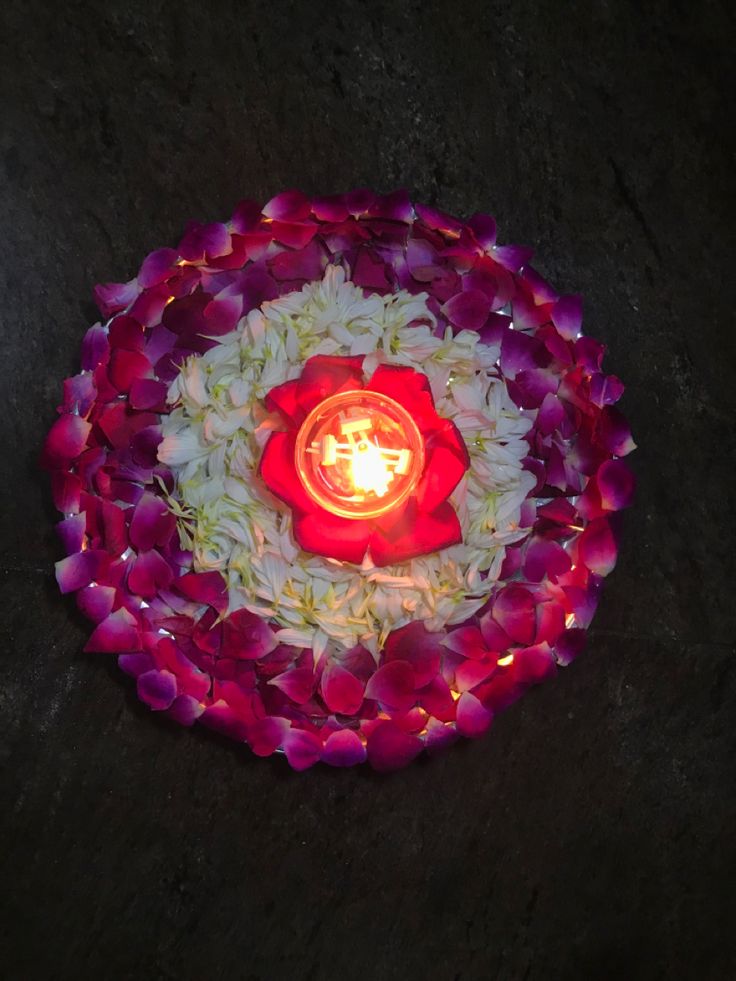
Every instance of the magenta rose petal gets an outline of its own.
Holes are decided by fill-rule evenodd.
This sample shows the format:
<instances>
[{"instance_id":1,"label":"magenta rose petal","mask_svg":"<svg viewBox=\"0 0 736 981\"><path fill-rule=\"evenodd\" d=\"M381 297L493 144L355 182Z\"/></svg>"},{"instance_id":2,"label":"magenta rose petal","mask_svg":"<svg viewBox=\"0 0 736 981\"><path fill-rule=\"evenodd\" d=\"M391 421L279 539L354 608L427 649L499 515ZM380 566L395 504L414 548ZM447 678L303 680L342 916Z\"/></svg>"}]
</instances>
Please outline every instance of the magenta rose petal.
<instances>
[{"instance_id":1,"label":"magenta rose petal","mask_svg":"<svg viewBox=\"0 0 736 981\"><path fill-rule=\"evenodd\" d=\"M175 580L174 585L177 591L187 598L196 602L209 605L219 612L223 612L227 606L227 588L225 580L219 572L214 571L202 573L186 573Z\"/></svg>"},{"instance_id":2,"label":"magenta rose petal","mask_svg":"<svg viewBox=\"0 0 736 981\"><path fill-rule=\"evenodd\" d=\"M169 278L173 271L179 254L174 250L169 248L162 248L150 253L143 262L137 278L140 286L145 289L157 285Z\"/></svg>"},{"instance_id":3,"label":"magenta rose petal","mask_svg":"<svg viewBox=\"0 0 736 981\"><path fill-rule=\"evenodd\" d=\"M336 663L330 663L322 674L320 685L322 697L330 711L347 715L353 715L358 712L363 701L365 686L353 673Z\"/></svg>"},{"instance_id":4,"label":"magenta rose petal","mask_svg":"<svg viewBox=\"0 0 736 981\"><path fill-rule=\"evenodd\" d=\"M633 501L635 482L634 476L626 464L619 460L608 460L603 463L596 474L597 487L600 495L602 505L606 510L615 511L629 507Z\"/></svg>"},{"instance_id":5,"label":"magenta rose petal","mask_svg":"<svg viewBox=\"0 0 736 981\"><path fill-rule=\"evenodd\" d=\"M343 729L331 733L325 741L322 756L323 762L335 767L346 767L356 765L365 761L367 754L366 748L357 733L348 729Z\"/></svg>"},{"instance_id":6,"label":"magenta rose petal","mask_svg":"<svg viewBox=\"0 0 736 981\"><path fill-rule=\"evenodd\" d=\"M140 649L140 636L137 622L134 616L124 608L120 608L105 618L96 628L84 648L85 652L102 653L117 653L134 652Z\"/></svg>"},{"instance_id":7,"label":"magenta rose petal","mask_svg":"<svg viewBox=\"0 0 736 981\"><path fill-rule=\"evenodd\" d=\"M112 283L96 285L94 289L94 296L103 317L109 317L115 313L128 307L138 295L140 288L135 278L127 283Z\"/></svg>"},{"instance_id":8,"label":"magenta rose petal","mask_svg":"<svg viewBox=\"0 0 736 981\"><path fill-rule=\"evenodd\" d=\"M314 691L315 683L314 672L312 668L296 668L286 671L271 679L268 683L282 690L294 703L301 705L311 698Z\"/></svg>"},{"instance_id":9,"label":"magenta rose petal","mask_svg":"<svg viewBox=\"0 0 736 981\"><path fill-rule=\"evenodd\" d=\"M189 727L193 725L201 716L204 711L204 705L197 699L187 694L181 694L176 697L167 712L168 717L174 721L184 726Z\"/></svg>"},{"instance_id":10,"label":"magenta rose petal","mask_svg":"<svg viewBox=\"0 0 736 981\"><path fill-rule=\"evenodd\" d=\"M170 567L158 551L154 549L147 552L141 552L134 560L128 576L128 586L131 591L146 599L151 599L163 588L167 587L173 579L173 573Z\"/></svg>"},{"instance_id":11,"label":"magenta rose petal","mask_svg":"<svg viewBox=\"0 0 736 981\"><path fill-rule=\"evenodd\" d=\"M526 552L524 564L524 573L527 579L532 582L541 582L546 576L555 582L569 571L572 563L569 554L556 542L548 540L541 539L531 542Z\"/></svg>"},{"instance_id":12,"label":"magenta rose petal","mask_svg":"<svg viewBox=\"0 0 736 981\"><path fill-rule=\"evenodd\" d=\"M367 755L372 766L379 772L388 772L399 769L411 762L421 751L423 747L422 741L417 737L404 732L394 722L386 721L377 726L370 734L367 744Z\"/></svg>"},{"instance_id":13,"label":"magenta rose petal","mask_svg":"<svg viewBox=\"0 0 736 981\"><path fill-rule=\"evenodd\" d=\"M578 544L579 555L582 562L593 572L601 576L607 576L614 568L617 556L617 546L608 518L597 518L590 522L581 535Z\"/></svg>"},{"instance_id":14,"label":"magenta rose petal","mask_svg":"<svg viewBox=\"0 0 736 981\"><path fill-rule=\"evenodd\" d=\"M513 273L518 273L533 256L533 250L527 247L511 245L506 246L495 246L493 250L493 257L503 267Z\"/></svg>"},{"instance_id":15,"label":"magenta rose petal","mask_svg":"<svg viewBox=\"0 0 736 981\"><path fill-rule=\"evenodd\" d=\"M85 447L92 427L90 423L79 416L71 414L66 414L59 417L53 425L46 439L44 450L45 460L49 467L64 467L72 460L81 454Z\"/></svg>"},{"instance_id":16,"label":"magenta rose petal","mask_svg":"<svg viewBox=\"0 0 736 981\"><path fill-rule=\"evenodd\" d=\"M381 704L391 710L399 712L407 711L416 701L415 689L416 683L414 671L408 661L396 660L387 663L378 669L368 682L365 691L365 697L376 700Z\"/></svg>"},{"instance_id":17,"label":"magenta rose petal","mask_svg":"<svg viewBox=\"0 0 736 981\"><path fill-rule=\"evenodd\" d=\"M282 746L290 766L297 771L304 771L319 761L322 753L322 743L317 736L307 731L292 728L286 735L283 740Z\"/></svg>"},{"instance_id":18,"label":"magenta rose petal","mask_svg":"<svg viewBox=\"0 0 736 981\"><path fill-rule=\"evenodd\" d=\"M71 555L82 551L85 536L86 524L86 514L78 514L70 516L57 524L56 529L66 554Z\"/></svg>"},{"instance_id":19,"label":"magenta rose petal","mask_svg":"<svg viewBox=\"0 0 736 981\"><path fill-rule=\"evenodd\" d=\"M84 616L95 623L99 623L103 620L112 612L116 596L116 588L95 584L84 587L77 592L76 598L78 607Z\"/></svg>"},{"instance_id":20,"label":"magenta rose petal","mask_svg":"<svg viewBox=\"0 0 736 981\"><path fill-rule=\"evenodd\" d=\"M529 644L533 642L536 627L535 606L534 600L530 592L522 586L511 585L504 588L497 594L493 602L493 617L509 638L523 644Z\"/></svg>"},{"instance_id":21,"label":"magenta rose petal","mask_svg":"<svg viewBox=\"0 0 736 981\"><path fill-rule=\"evenodd\" d=\"M471 738L477 738L487 731L493 720L493 712L482 704L477 697L467 690L458 699L456 722L458 731L461 735Z\"/></svg>"},{"instance_id":22,"label":"magenta rose petal","mask_svg":"<svg viewBox=\"0 0 736 981\"><path fill-rule=\"evenodd\" d=\"M556 641L555 648L555 653L558 663L565 665L572 663L582 652L585 646L587 634L585 629L577 628L571 628L562 632Z\"/></svg>"},{"instance_id":23,"label":"magenta rose petal","mask_svg":"<svg viewBox=\"0 0 736 981\"><path fill-rule=\"evenodd\" d=\"M301 192L297 190L287 190L275 196L262 208L262 213L269 218L282 221L301 221L309 217L311 209L309 199Z\"/></svg>"},{"instance_id":24,"label":"magenta rose petal","mask_svg":"<svg viewBox=\"0 0 736 981\"><path fill-rule=\"evenodd\" d=\"M604 448L609 452L619 457L627 455L635 449L636 445L633 440L628 422L618 409L607 404L601 411L599 426L599 439Z\"/></svg>"},{"instance_id":25,"label":"magenta rose petal","mask_svg":"<svg viewBox=\"0 0 736 981\"><path fill-rule=\"evenodd\" d=\"M287 718L276 717L266 717L257 721L247 728L247 740L254 754L260 756L269 756L282 746L291 726Z\"/></svg>"},{"instance_id":26,"label":"magenta rose petal","mask_svg":"<svg viewBox=\"0 0 736 981\"><path fill-rule=\"evenodd\" d=\"M496 243L496 237L497 231L495 218L481 213L477 213L468 220L468 226L479 245L485 250L490 250Z\"/></svg>"},{"instance_id":27,"label":"magenta rose petal","mask_svg":"<svg viewBox=\"0 0 736 981\"><path fill-rule=\"evenodd\" d=\"M246 660L257 660L271 652L277 645L277 639L270 626L262 618L247 610L242 609L234 612L224 621L223 628L222 648L224 656Z\"/></svg>"},{"instance_id":28,"label":"magenta rose petal","mask_svg":"<svg viewBox=\"0 0 736 981\"><path fill-rule=\"evenodd\" d=\"M464 329L478 331L484 324L490 312L491 307L490 300L481 290L469 289L454 296L444 305L443 311L453 325L459 329Z\"/></svg>"},{"instance_id":29,"label":"magenta rose petal","mask_svg":"<svg viewBox=\"0 0 736 981\"><path fill-rule=\"evenodd\" d=\"M130 526L130 539L132 544L140 550L147 551L158 545L165 545L174 531L175 523L174 517L169 511L165 501L161 498L146 492L137 503Z\"/></svg>"},{"instance_id":30,"label":"magenta rose petal","mask_svg":"<svg viewBox=\"0 0 736 981\"><path fill-rule=\"evenodd\" d=\"M107 556L104 552L96 550L85 550L69 556L55 564L56 578L61 592L65 594L76 591L88 585L96 579L107 560Z\"/></svg>"}]
</instances>

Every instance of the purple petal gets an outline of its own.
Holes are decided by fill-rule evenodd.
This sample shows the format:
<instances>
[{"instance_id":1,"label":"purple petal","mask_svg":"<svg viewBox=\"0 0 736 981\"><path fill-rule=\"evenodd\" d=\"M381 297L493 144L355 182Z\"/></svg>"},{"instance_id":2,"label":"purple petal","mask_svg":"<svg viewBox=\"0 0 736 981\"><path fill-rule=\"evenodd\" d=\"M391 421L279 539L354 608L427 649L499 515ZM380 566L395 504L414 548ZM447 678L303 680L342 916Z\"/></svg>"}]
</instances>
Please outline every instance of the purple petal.
<instances>
[{"instance_id":1,"label":"purple petal","mask_svg":"<svg viewBox=\"0 0 736 981\"><path fill-rule=\"evenodd\" d=\"M70 593L87 586L96 579L108 561L108 557L104 552L97 550L84 550L55 563L56 579L63 594Z\"/></svg>"},{"instance_id":2,"label":"purple petal","mask_svg":"<svg viewBox=\"0 0 736 981\"><path fill-rule=\"evenodd\" d=\"M398 769L408 764L420 753L423 747L420 739L405 732L392 722L386 721L378 725L370 734L367 744L367 756L374 769L380 772L386 772Z\"/></svg>"},{"instance_id":3,"label":"purple petal","mask_svg":"<svg viewBox=\"0 0 736 981\"><path fill-rule=\"evenodd\" d=\"M496 220L491 216L480 213L475 213L469 220L467 224L479 245L484 249L490 249L496 244Z\"/></svg>"},{"instance_id":4,"label":"purple petal","mask_svg":"<svg viewBox=\"0 0 736 981\"><path fill-rule=\"evenodd\" d=\"M118 283L97 284L93 291L98 308L104 317L108 318L115 313L128 307L138 295L140 289L136 279L124 284Z\"/></svg>"},{"instance_id":5,"label":"purple petal","mask_svg":"<svg viewBox=\"0 0 736 981\"><path fill-rule=\"evenodd\" d=\"M168 716L175 721L185 726L191 726L202 714L204 710L204 706L199 700L188 694L181 694L174 701L168 711Z\"/></svg>"},{"instance_id":6,"label":"purple petal","mask_svg":"<svg viewBox=\"0 0 736 981\"><path fill-rule=\"evenodd\" d=\"M138 676L137 683L138 697L155 711L162 711L170 707L177 693L176 679L174 675L165 670L161 671L152 670Z\"/></svg>"},{"instance_id":7,"label":"purple petal","mask_svg":"<svg viewBox=\"0 0 736 981\"><path fill-rule=\"evenodd\" d=\"M116 592L114 587L95 584L80 589L76 596L77 605L84 616L95 623L99 623L111 613L115 602Z\"/></svg>"},{"instance_id":8,"label":"purple petal","mask_svg":"<svg viewBox=\"0 0 736 981\"><path fill-rule=\"evenodd\" d=\"M166 406L167 386L162 382L152 378L138 378L132 382L129 392L129 406L139 411L149 410L155 412L162 412Z\"/></svg>"},{"instance_id":9,"label":"purple petal","mask_svg":"<svg viewBox=\"0 0 736 981\"><path fill-rule=\"evenodd\" d=\"M329 765L337 767L344 767L356 765L365 761L367 754L366 748L357 733L348 729L343 729L330 734L325 742L322 754L322 760Z\"/></svg>"},{"instance_id":10,"label":"purple petal","mask_svg":"<svg viewBox=\"0 0 736 981\"><path fill-rule=\"evenodd\" d=\"M157 285L169 278L172 273L176 268L178 254L175 250L168 248L163 248L150 253L143 262L137 277L139 285L144 289Z\"/></svg>"},{"instance_id":11,"label":"purple petal","mask_svg":"<svg viewBox=\"0 0 736 981\"><path fill-rule=\"evenodd\" d=\"M245 234L258 226L260 222L261 214L261 208L255 201L249 200L242 200L237 205L231 219L231 224L234 232L241 235Z\"/></svg>"},{"instance_id":12,"label":"purple petal","mask_svg":"<svg viewBox=\"0 0 736 981\"><path fill-rule=\"evenodd\" d=\"M324 671L321 680L321 693L327 707L333 712L349 715L357 714L364 699L364 685L354 674L338 664L332 662Z\"/></svg>"},{"instance_id":13,"label":"purple petal","mask_svg":"<svg viewBox=\"0 0 736 981\"><path fill-rule=\"evenodd\" d=\"M478 331L484 324L490 312L491 302L485 293L477 289L471 289L454 295L444 306L443 311L453 325L459 328Z\"/></svg>"},{"instance_id":14,"label":"purple petal","mask_svg":"<svg viewBox=\"0 0 736 981\"><path fill-rule=\"evenodd\" d=\"M269 218L284 221L300 221L309 217L311 208L308 198L301 192L297 190L286 190L273 198L262 208L262 213Z\"/></svg>"},{"instance_id":15,"label":"purple petal","mask_svg":"<svg viewBox=\"0 0 736 981\"><path fill-rule=\"evenodd\" d=\"M508 245L506 246L496 246L493 250L493 257L499 264L513 273L518 273L523 266L530 260L533 254L533 250L523 246Z\"/></svg>"},{"instance_id":16,"label":"purple petal","mask_svg":"<svg viewBox=\"0 0 736 981\"><path fill-rule=\"evenodd\" d=\"M204 225L197 222L190 222L179 246L179 254L186 260L192 262L201 262L206 255L216 257L223 255L231 250L231 244L230 235L226 225L222 223L212 223Z\"/></svg>"},{"instance_id":17,"label":"purple petal","mask_svg":"<svg viewBox=\"0 0 736 981\"><path fill-rule=\"evenodd\" d=\"M117 653L134 652L140 649L140 640L137 622L134 616L127 610L121 607L102 621L96 628L84 648L84 652L107 653Z\"/></svg>"},{"instance_id":18,"label":"purple petal","mask_svg":"<svg viewBox=\"0 0 736 981\"><path fill-rule=\"evenodd\" d=\"M413 207L407 192L404 188L388 194L377 196L368 211L371 216L399 222L410 223L413 217Z\"/></svg>"},{"instance_id":19,"label":"purple petal","mask_svg":"<svg viewBox=\"0 0 736 981\"><path fill-rule=\"evenodd\" d=\"M150 654L143 652L128 654L122 654L118 656L117 662L120 669L130 676L137 678L142 674L155 669L155 663Z\"/></svg>"},{"instance_id":20,"label":"purple petal","mask_svg":"<svg viewBox=\"0 0 736 981\"><path fill-rule=\"evenodd\" d=\"M291 729L283 739L283 748L290 766L297 771L302 771L314 765L320 758L322 751L322 743L316 735L304 730Z\"/></svg>"},{"instance_id":21,"label":"purple petal","mask_svg":"<svg viewBox=\"0 0 736 981\"><path fill-rule=\"evenodd\" d=\"M357 285L369 290L387 290L390 286L386 271L386 263L381 259L377 257L367 248L362 248L358 251L358 255L353 269L351 279Z\"/></svg>"},{"instance_id":22,"label":"purple petal","mask_svg":"<svg viewBox=\"0 0 736 981\"><path fill-rule=\"evenodd\" d=\"M59 536L66 555L72 555L81 551L84 543L86 526L86 515L82 513L75 515L71 515L56 525L56 530Z\"/></svg>"},{"instance_id":23,"label":"purple petal","mask_svg":"<svg viewBox=\"0 0 736 981\"><path fill-rule=\"evenodd\" d=\"M467 690L460 697L457 704L457 714L456 718L457 730L461 735L471 738L477 738L487 731L493 720L493 714L492 710L485 708L478 698Z\"/></svg>"},{"instance_id":24,"label":"purple petal","mask_svg":"<svg viewBox=\"0 0 736 981\"><path fill-rule=\"evenodd\" d=\"M597 405L601 407L617 402L623 394L624 390L624 384L615 376L606 376L601 373L597 373L592 376L590 383L590 398Z\"/></svg>"},{"instance_id":25,"label":"purple petal","mask_svg":"<svg viewBox=\"0 0 736 981\"><path fill-rule=\"evenodd\" d=\"M427 731L424 740L425 747L430 755L434 756L437 753L443 750L457 741L459 735L456 728L450 725L446 725L436 718L429 718L427 722Z\"/></svg>"},{"instance_id":26,"label":"purple petal","mask_svg":"<svg viewBox=\"0 0 736 981\"><path fill-rule=\"evenodd\" d=\"M68 413L77 413L82 416L87 416L98 395L93 373L87 371L63 380L63 401L60 411Z\"/></svg>"},{"instance_id":27,"label":"purple petal","mask_svg":"<svg viewBox=\"0 0 736 981\"><path fill-rule=\"evenodd\" d=\"M83 370L92 371L100 364L107 361L109 349L109 345L107 332L99 323L88 329L82 343L81 366Z\"/></svg>"},{"instance_id":28,"label":"purple petal","mask_svg":"<svg viewBox=\"0 0 736 981\"><path fill-rule=\"evenodd\" d=\"M200 721L210 729L236 741L245 741L248 729L247 723L241 718L223 701L219 701L206 708L200 717Z\"/></svg>"},{"instance_id":29,"label":"purple petal","mask_svg":"<svg viewBox=\"0 0 736 981\"><path fill-rule=\"evenodd\" d=\"M345 204L350 214L354 217L358 217L366 214L375 199L375 193L367 189L357 189L344 195Z\"/></svg>"},{"instance_id":30,"label":"purple petal","mask_svg":"<svg viewBox=\"0 0 736 981\"><path fill-rule=\"evenodd\" d=\"M548 392L544 397L537 413L537 427L541 433L547 435L555 431L560 425L564 416L564 409L562 404L558 397L552 392Z\"/></svg>"},{"instance_id":31,"label":"purple petal","mask_svg":"<svg viewBox=\"0 0 736 981\"><path fill-rule=\"evenodd\" d=\"M456 218L438 209L426 205L416 204L415 210L418 217L427 227L445 233L452 233L455 237L462 231L463 227L462 223Z\"/></svg>"},{"instance_id":32,"label":"purple petal","mask_svg":"<svg viewBox=\"0 0 736 981\"><path fill-rule=\"evenodd\" d=\"M586 630L578 628L571 628L562 632L555 644L555 654L558 662L563 665L568 665L580 655L585 647L586 639Z\"/></svg>"},{"instance_id":33,"label":"purple petal","mask_svg":"<svg viewBox=\"0 0 736 981\"><path fill-rule=\"evenodd\" d=\"M513 378L519 371L537 369L542 350L542 345L537 339L514 329L510 328L503 333L501 347L500 367L505 376Z\"/></svg>"},{"instance_id":34,"label":"purple petal","mask_svg":"<svg viewBox=\"0 0 736 981\"><path fill-rule=\"evenodd\" d=\"M561 335L568 340L575 340L580 332L582 324L582 297L578 295L569 295L562 297L553 305L551 315L553 323Z\"/></svg>"}]
</instances>

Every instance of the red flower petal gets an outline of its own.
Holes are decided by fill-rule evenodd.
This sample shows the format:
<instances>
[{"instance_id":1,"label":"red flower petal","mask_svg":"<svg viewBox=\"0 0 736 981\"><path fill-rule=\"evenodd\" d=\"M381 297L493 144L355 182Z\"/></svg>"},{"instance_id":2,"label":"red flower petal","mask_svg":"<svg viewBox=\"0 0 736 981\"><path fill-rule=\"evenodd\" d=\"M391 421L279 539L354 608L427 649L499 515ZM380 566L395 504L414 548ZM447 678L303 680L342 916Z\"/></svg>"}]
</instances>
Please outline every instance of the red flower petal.
<instances>
[{"instance_id":1,"label":"red flower petal","mask_svg":"<svg viewBox=\"0 0 736 981\"><path fill-rule=\"evenodd\" d=\"M555 646L555 654L558 662L563 665L568 665L580 655L585 647L586 639L586 630L579 628L571 628L564 631L557 639Z\"/></svg>"},{"instance_id":2,"label":"red flower petal","mask_svg":"<svg viewBox=\"0 0 736 981\"><path fill-rule=\"evenodd\" d=\"M365 690L365 697L375 700L390 710L398 712L407 711L416 701L414 672L408 661L396 660L383 664L370 679Z\"/></svg>"},{"instance_id":3,"label":"red flower petal","mask_svg":"<svg viewBox=\"0 0 736 981\"><path fill-rule=\"evenodd\" d=\"M387 267L385 262L374 255L369 248L361 248L354 266L351 279L356 285L369 290L388 290L391 285L387 277Z\"/></svg>"},{"instance_id":4,"label":"red flower petal","mask_svg":"<svg viewBox=\"0 0 736 981\"><path fill-rule=\"evenodd\" d=\"M304 248L314 237L318 227L314 222L293 222L273 221L270 227L271 233L276 241L291 248L300 249Z\"/></svg>"},{"instance_id":5,"label":"red flower petal","mask_svg":"<svg viewBox=\"0 0 736 981\"><path fill-rule=\"evenodd\" d=\"M263 657L272 651L277 645L276 637L267 622L257 615L245 609L234 611L223 623L222 652L224 656L240 660L256 660Z\"/></svg>"},{"instance_id":6,"label":"red flower petal","mask_svg":"<svg viewBox=\"0 0 736 981\"><path fill-rule=\"evenodd\" d=\"M324 671L321 680L321 693L327 707L333 712L352 715L358 712L363 701L364 693L364 685L358 678L339 664L331 663Z\"/></svg>"},{"instance_id":7,"label":"red flower petal","mask_svg":"<svg viewBox=\"0 0 736 981\"><path fill-rule=\"evenodd\" d=\"M411 368L392 365L379 365L364 387L369 390L379 392L398 402L409 411L420 430L424 432L437 428L439 419L435 409L427 377Z\"/></svg>"},{"instance_id":8,"label":"red flower petal","mask_svg":"<svg viewBox=\"0 0 736 981\"><path fill-rule=\"evenodd\" d=\"M94 623L99 623L103 620L112 612L117 591L113 587L94 584L80 589L76 597L77 604L80 612Z\"/></svg>"},{"instance_id":9,"label":"red flower petal","mask_svg":"<svg viewBox=\"0 0 736 981\"><path fill-rule=\"evenodd\" d=\"M60 590L64 594L78 590L96 580L104 569L108 561L108 556L102 551L89 549L69 556L55 564L56 577Z\"/></svg>"},{"instance_id":10,"label":"red flower petal","mask_svg":"<svg viewBox=\"0 0 736 981\"><path fill-rule=\"evenodd\" d=\"M318 355L308 359L305 363L300 380L304 384L315 387L319 390L321 397L325 398L344 389L355 388L363 388L363 356L346 357L325 355Z\"/></svg>"},{"instance_id":11,"label":"red flower petal","mask_svg":"<svg viewBox=\"0 0 736 981\"><path fill-rule=\"evenodd\" d=\"M260 461L259 472L262 479L271 492L293 508L305 511L314 507L314 503L306 492L297 475L295 464L295 447L296 433L273 432L269 438Z\"/></svg>"},{"instance_id":12,"label":"red flower petal","mask_svg":"<svg viewBox=\"0 0 736 981\"><path fill-rule=\"evenodd\" d=\"M478 627L471 625L465 625L448 631L442 642L446 648L468 658L476 660L484 657L490 652Z\"/></svg>"},{"instance_id":13,"label":"red flower petal","mask_svg":"<svg viewBox=\"0 0 736 981\"><path fill-rule=\"evenodd\" d=\"M311 204L312 212L319 221L333 223L339 223L344 221L349 217L349 212L343 195L334 195L314 198Z\"/></svg>"},{"instance_id":14,"label":"red flower petal","mask_svg":"<svg viewBox=\"0 0 736 981\"><path fill-rule=\"evenodd\" d=\"M270 679L268 683L280 689L294 702L300 705L306 702L311 698L314 691L315 684L314 671L308 667L294 668L283 672L275 677Z\"/></svg>"},{"instance_id":15,"label":"red flower petal","mask_svg":"<svg viewBox=\"0 0 736 981\"><path fill-rule=\"evenodd\" d=\"M322 246L314 239L310 244L300 251L284 251L275 256L271 264L271 270L275 279L283 281L302 280L314 281L321 278L324 269L327 263L327 257Z\"/></svg>"},{"instance_id":16,"label":"red flower petal","mask_svg":"<svg viewBox=\"0 0 736 981\"><path fill-rule=\"evenodd\" d=\"M311 513L295 512L293 516L293 535L300 547L305 551L356 564L361 564L368 546L371 533L369 523L361 520L341 518L318 508Z\"/></svg>"},{"instance_id":17,"label":"red flower petal","mask_svg":"<svg viewBox=\"0 0 736 981\"><path fill-rule=\"evenodd\" d=\"M467 690L460 697L457 704L457 711L456 720L457 728L461 735L471 738L477 738L487 731L493 720L493 712L482 704L477 697Z\"/></svg>"},{"instance_id":18,"label":"red flower petal","mask_svg":"<svg viewBox=\"0 0 736 981\"><path fill-rule=\"evenodd\" d=\"M341 767L351 766L364 762L367 756L366 748L357 733L348 729L332 732L326 739L322 753L322 761L332 766Z\"/></svg>"},{"instance_id":19,"label":"red flower petal","mask_svg":"<svg viewBox=\"0 0 736 981\"><path fill-rule=\"evenodd\" d=\"M382 517L370 537L371 557L377 567L405 562L414 557L443 549L462 541L462 532L457 515L449 502L445 502L431 512L421 512L417 509L415 499L411 499L402 516L391 525L391 514Z\"/></svg>"},{"instance_id":20,"label":"red flower petal","mask_svg":"<svg viewBox=\"0 0 736 981\"><path fill-rule=\"evenodd\" d=\"M598 438L602 446L609 452L618 456L624 456L633 451L636 447L631 435L631 431L628 422L619 410L613 406L607 405L602 409L599 423Z\"/></svg>"},{"instance_id":21,"label":"red flower petal","mask_svg":"<svg viewBox=\"0 0 736 981\"><path fill-rule=\"evenodd\" d=\"M119 392L127 393L134 382L146 378L151 378L153 373L151 364L142 353L121 348L116 348L112 352L108 368L108 376L112 384Z\"/></svg>"},{"instance_id":22,"label":"red flower petal","mask_svg":"<svg viewBox=\"0 0 736 981\"><path fill-rule=\"evenodd\" d=\"M278 412L285 424L295 429L299 428L308 414L324 397L317 384L305 382L303 378L299 378L284 383L271 389L266 395L265 402L268 411Z\"/></svg>"},{"instance_id":23,"label":"red flower petal","mask_svg":"<svg viewBox=\"0 0 736 981\"><path fill-rule=\"evenodd\" d=\"M476 240L481 247L486 250L492 248L496 242L496 222L494 218L488 215L480 213L475 213L469 220L467 224Z\"/></svg>"},{"instance_id":24,"label":"red flower petal","mask_svg":"<svg viewBox=\"0 0 736 981\"><path fill-rule=\"evenodd\" d=\"M416 495L419 508L425 511L432 511L450 496L470 466L470 460L465 443L454 425L450 423L440 436L429 439L426 444L427 458L424 474L417 488Z\"/></svg>"},{"instance_id":25,"label":"red flower petal","mask_svg":"<svg viewBox=\"0 0 736 981\"><path fill-rule=\"evenodd\" d=\"M81 551L84 543L86 526L86 514L76 514L68 517L56 525L56 530L60 538L64 550L67 555L72 555Z\"/></svg>"}]
</instances>

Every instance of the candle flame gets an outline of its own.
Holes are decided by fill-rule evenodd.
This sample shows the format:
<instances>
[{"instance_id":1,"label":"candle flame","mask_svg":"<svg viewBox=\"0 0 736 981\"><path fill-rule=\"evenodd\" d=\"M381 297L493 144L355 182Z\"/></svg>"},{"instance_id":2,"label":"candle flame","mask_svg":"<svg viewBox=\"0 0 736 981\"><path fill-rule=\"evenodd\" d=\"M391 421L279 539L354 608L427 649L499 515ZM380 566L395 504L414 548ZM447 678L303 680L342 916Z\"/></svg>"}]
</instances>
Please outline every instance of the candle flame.
<instances>
[{"instance_id":1,"label":"candle flame","mask_svg":"<svg viewBox=\"0 0 736 981\"><path fill-rule=\"evenodd\" d=\"M362 440L353 447L351 466L351 477L355 490L364 493L373 493L378 497L382 497L386 494L393 475L387 464L382 451L378 446L367 440Z\"/></svg>"}]
</instances>

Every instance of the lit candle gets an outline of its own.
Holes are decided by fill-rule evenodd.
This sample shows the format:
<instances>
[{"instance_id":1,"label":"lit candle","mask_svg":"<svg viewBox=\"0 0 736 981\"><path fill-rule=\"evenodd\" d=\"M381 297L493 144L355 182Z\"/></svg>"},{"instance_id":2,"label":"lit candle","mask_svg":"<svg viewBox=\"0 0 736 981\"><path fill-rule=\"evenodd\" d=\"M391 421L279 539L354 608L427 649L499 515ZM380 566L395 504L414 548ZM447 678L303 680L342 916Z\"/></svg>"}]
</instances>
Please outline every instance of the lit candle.
<instances>
[{"instance_id":1,"label":"lit candle","mask_svg":"<svg viewBox=\"0 0 736 981\"><path fill-rule=\"evenodd\" d=\"M325 400L312 410L298 432L295 451L297 471L304 488L313 500L330 512L344 517L362 519L377 517L402 504L415 489L424 468L424 442L416 424L405 408L387 396L368 390L356 390L339 393Z\"/></svg>"}]
</instances>

